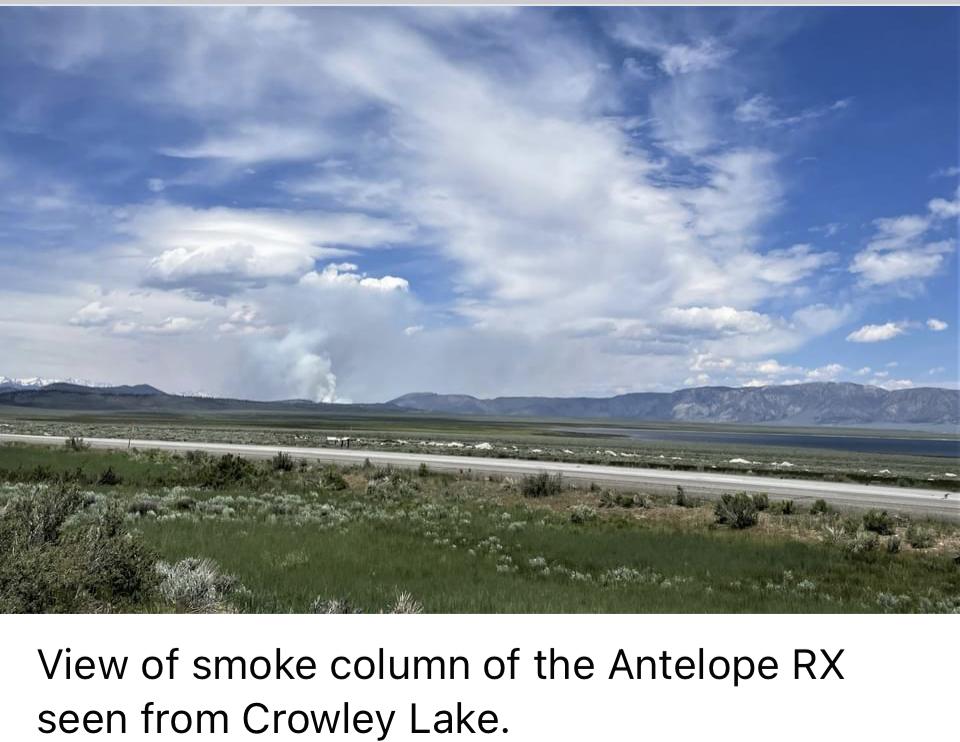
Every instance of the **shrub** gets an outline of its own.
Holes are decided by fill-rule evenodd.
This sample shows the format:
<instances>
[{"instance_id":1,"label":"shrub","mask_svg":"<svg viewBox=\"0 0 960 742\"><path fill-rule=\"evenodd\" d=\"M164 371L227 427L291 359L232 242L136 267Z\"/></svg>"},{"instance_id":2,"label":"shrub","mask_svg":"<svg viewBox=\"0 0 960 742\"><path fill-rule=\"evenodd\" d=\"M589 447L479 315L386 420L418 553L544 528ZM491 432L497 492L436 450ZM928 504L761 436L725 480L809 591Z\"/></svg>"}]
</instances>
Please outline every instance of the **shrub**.
<instances>
[{"instance_id":1,"label":"shrub","mask_svg":"<svg viewBox=\"0 0 960 742\"><path fill-rule=\"evenodd\" d=\"M895 554L900 552L901 548L901 539L897 536L893 536L888 538L885 545L887 553Z\"/></svg>"},{"instance_id":2,"label":"shrub","mask_svg":"<svg viewBox=\"0 0 960 742\"><path fill-rule=\"evenodd\" d=\"M768 495L764 493L758 493L751 496L758 512L769 510L770 503Z\"/></svg>"},{"instance_id":3,"label":"shrub","mask_svg":"<svg viewBox=\"0 0 960 742\"><path fill-rule=\"evenodd\" d=\"M894 533L894 522L892 517L885 511L870 510L863 515L862 522L863 528L879 535L890 535Z\"/></svg>"},{"instance_id":4,"label":"shrub","mask_svg":"<svg viewBox=\"0 0 960 742\"><path fill-rule=\"evenodd\" d=\"M421 462L418 468L418 476L423 477L428 476L430 472L428 467L426 463Z\"/></svg>"},{"instance_id":5,"label":"shrub","mask_svg":"<svg viewBox=\"0 0 960 742\"><path fill-rule=\"evenodd\" d=\"M907 541L913 549L926 549L932 547L936 543L935 534L929 529L911 524L908 528L905 535Z\"/></svg>"},{"instance_id":6,"label":"shrub","mask_svg":"<svg viewBox=\"0 0 960 742\"><path fill-rule=\"evenodd\" d=\"M101 473L97 481L97 484L103 486L114 486L122 484L123 478L110 467L109 465L108 468Z\"/></svg>"},{"instance_id":7,"label":"shrub","mask_svg":"<svg viewBox=\"0 0 960 742\"><path fill-rule=\"evenodd\" d=\"M876 532L868 530L862 529L857 531L854 535L845 545L846 550L852 554L859 554L874 551L879 547L879 538Z\"/></svg>"},{"instance_id":8,"label":"shrub","mask_svg":"<svg viewBox=\"0 0 960 742\"><path fill-rule=\"evenodd\" d=\"M684 488L679 485L676 488L676 493L674 502L677 506L684 507L689 507L691 504L687 497Z\"/></svg>"},{"instance_id":9,"label":"shrub","mask_svg":"<svg viewBox=\"0 0 960 742\"><path fill-rule=\"evenodd\" d=\"M87 512L88 499L74 488L61 486L34 492L31 496L13 499L0 514L0 610L19 613L94 612L131 609L150 602L156 584L152 554L124 526L124 513L117 507L108 507L98 512Z\"/></svg>"},{"instance_id":10,"label":"shrub","mask_svg":"<svg viewBox=\"0 0 960 742\"><path fill-rule=\"evenodd\" d=\"M389 613L396 614L419 614L423 613L423 607L421 603L415 599L410 593L404 592L398 592L389 610Z\"/></svg>"},{"instance_id":11,"label":"shrub","mask_svg":"<svg viewBox=\"0 0 960 742\"><path fill-rule=\"evenodd\" d=\"M198 481L201 487L216 489L223 489L239 485L251 478L255 472L255 467L247 460L231 454L225 454L218 459L204 463L198 475Z\"/></svg>"},{"instance_id":12,"label":"shrub","mask_svg":"<svg viewBox=\"0 0 960 742\"><path fill-rule=\"evenodd\" d=\"M736 529L742 529L750 527L756 524L758 520L758 508L754 499L745 493L741 492L734 495L725 493L716 504L714 509L715 519L718 524L728 525Z\"/></svg>"},{"instance_id":13,"label":"shrub","mask_svg":"<svg viewBox=\"0 0 960 742\"><path fill-rule=\"evenodd\" d=\"M175 497L172 504L173 509L180 512L188 512L196 509L197 503L193 497L186 495L180 495Z\"/></svg>"},{"instance_id":14,"label":"shrub","mask_svg":"<svg viewBox=\"0 0 960 742\"><path fill-rule=\"evenodd\" d=\"M813 503L810 510L811 514L816 515L831 513L831 508L825 499L820 498Z\"/></svg>"},{"instance_id":15,"label":"shrub","mask_svg":"<svg viewBox=\"0 0 960 742\"><path fill-rule=\"evenodd\" d=\"M787 516L795 514L795 504L793 500L780 500L782 501L777 501L771 504L770 511L777 514Z\"/></svg>"},{"instance_id":16,"label":"shrub","mask_svg":"<svg viewBox=\"0 0 960 742\"><path fill-rule=\"evenodd\" d=\"M547 472L542 472L536 475L526 476L521 480L521 493L524 497L533 498L540 498L555 495L560 493L562 489L562 482L561 475L551 476Z\"/></svg>"},{"instance_id":17,"label":"shrub","mask_svg":"<svg viewBox=\"0 0 960 742\"><path fill-rule=\"evenodd\" d=\"M70 436L65 440L64 445L67 450L76 452L88 450L91 447L86 443L82 437Z\"/></svg>"},{"instance_id":18,"label":"shrub","mask_svg":"<svg viewBox=\"0 0 960 742\"><path fill-rule=\"evenodd\" d=\"M597 512L592 508L583 504L573 505L570 514L570 521L575 524L581 524L597 520Z\"/></svg>"},{"instance_id":19,"label":"shrub","mask_svg":"<svg viewBox=\"0 0 960 742\"><path fill-rule=\"evenodd\" d=\"M186 558L171 565L165 562L158 562L154 568L161 579L158 592L162 600L176 611L182 613L205 613L222 611L226 606L226 601L241 588L234 576L224 574L214 562L208 559Z\"/></svg>"},{"instance_id":20,"label":"shrub","mask_svg":"<svg viewBox=\"0 0 960 742\"><path fill-rule=\"evenodd\" d=\"M619 507L626 508L641 507L639 508L647 507L648 503L645 497L638 493L633 494L625 493L614 493L608 490L604 490L601 494L599 501L600 508Z\"/></svg>"},{"instance_id":21,"label":"shrub","mask_svg":"<svg viewBox=\"0 0 960 742\"><path fill-rule=\"evenodd\" d=\"M309 613L318 614L358 614L362 612L356 608L348 599L329 599L318 596L312 603L309 609Z\"/></svg>"},{"instance_id":22,"label":"shrub","mask_svg":"<svg viewBox=\"0 0 960 742\"><path fill-rule=\"evenodd\" d=\"M337 468L332 465L324 469L321 477L321 481L324 487L335 490L342 490L348 488L348 483Z\"/></svg>"},{"instance_id":23,"label":"shrub","mask_svg":"<svg viewBox=\"0 0 960 742\"><path fill-rule=\"evenodd\" d=\"M273 471L279 471L288 472L293 470L295 466L294 462L291 456L283 451L279 451L272 459L271 463Z\"/></svg>"},{"instance_id":24,"label":"shrub","mask_svg":"<svg viewBox=\"0 0 960 742\"><path fill-rule=\"evenodd\" d=\"M160 507L159 502L156 500L147 498L132 501L127 508L128 513L144 516L150 513L156 514Z\"/></svg>"}]
</instances>

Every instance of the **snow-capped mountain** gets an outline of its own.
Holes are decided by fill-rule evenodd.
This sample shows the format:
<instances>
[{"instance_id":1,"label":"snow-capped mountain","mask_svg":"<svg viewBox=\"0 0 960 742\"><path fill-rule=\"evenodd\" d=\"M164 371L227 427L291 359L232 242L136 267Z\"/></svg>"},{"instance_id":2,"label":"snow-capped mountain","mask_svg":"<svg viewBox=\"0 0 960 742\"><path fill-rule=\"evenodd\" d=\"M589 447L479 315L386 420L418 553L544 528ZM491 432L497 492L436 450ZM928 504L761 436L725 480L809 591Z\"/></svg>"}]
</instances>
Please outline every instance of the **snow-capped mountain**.
<instances>
[{"instance_id":1,"label":"snow-capped mountain","mask_svg":"<svg viewBox=\"0 0 960 742\"><path fill-rule=\"evenodd\" d=\"M92 382L87 380L72 378L55 378L33 377L16 378L0 375L0 390L37 389L53 384L60 383L65 383L89 387L106 387L111 385L101 382Z\"/></svg>"}]
</instances>

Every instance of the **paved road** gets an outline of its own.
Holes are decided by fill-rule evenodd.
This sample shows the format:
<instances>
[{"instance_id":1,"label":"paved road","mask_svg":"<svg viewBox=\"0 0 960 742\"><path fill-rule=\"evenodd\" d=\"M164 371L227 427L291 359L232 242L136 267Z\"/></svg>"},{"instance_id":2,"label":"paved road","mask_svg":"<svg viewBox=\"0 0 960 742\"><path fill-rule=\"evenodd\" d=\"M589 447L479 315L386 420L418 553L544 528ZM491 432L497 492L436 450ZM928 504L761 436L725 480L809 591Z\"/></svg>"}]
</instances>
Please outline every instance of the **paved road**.
<instances>
[{"instance_id":1,"label":"paved road","mask_svg":"<svg viewBox=\"0 0 960 742\"><path fill-rule=\"evenodd\" d=\"M835 505L846 507L877 507L960 520L960 493L947 493L943 491L741 475L678 471L483 457L322 448L283 447L205 442L83 438L92 448L115 449L137 448L179 451L200 450L216 454L232 453L250 458L269 458L281 450L296 458L343 464L361 464L367 459L380 466L418 467L422 462L437 471L470 471L484 474L521 475L540 472L561 473L565 479L617 488L630 488L674 493L679 484L690 494L711 497L734 491L764 492L775 498L806 500L822 498ZM62 446L65 437L10 434L0 434L0 441Z\"/></svg>"}]
</instances>

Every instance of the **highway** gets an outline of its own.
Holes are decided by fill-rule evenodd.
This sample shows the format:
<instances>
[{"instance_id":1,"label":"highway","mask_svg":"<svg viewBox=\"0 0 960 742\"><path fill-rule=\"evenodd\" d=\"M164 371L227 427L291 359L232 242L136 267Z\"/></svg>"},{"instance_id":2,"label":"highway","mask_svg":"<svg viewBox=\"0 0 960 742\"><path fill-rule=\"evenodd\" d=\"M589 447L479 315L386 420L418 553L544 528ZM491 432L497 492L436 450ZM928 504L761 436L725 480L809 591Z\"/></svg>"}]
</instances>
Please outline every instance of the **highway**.
<instances>
[{"instance_id":1,"label":"highway","mask_svg":"<svg viewBox=\"0 0 960 742\"><path fill-rule=\"evenodd\" d=\"M332 448L286 447L206 442L94 438L83 438L86 444L97 449L152 449L172 451L200 450L213 454L233 454L249 458L269 458L281 450L295 458L328 463L361 465L366 459L378 466L415 467L424 464L437 471L469 471L474 473L519 476L543 472L562 475L564 479L585 484L594 483L605 487L672 493L681 485L688 494L715 498L724 493L741 491L766 493L773 498L803 500L823 499L837 507L877 508L921 514L932 517L960 520L960 493L935 490L703 472L693 472L486 457L394 452ZM66 437L11 434L0 434L0 442L14 442L52 446L63 445Z\"/></svg>"}]
</instances>

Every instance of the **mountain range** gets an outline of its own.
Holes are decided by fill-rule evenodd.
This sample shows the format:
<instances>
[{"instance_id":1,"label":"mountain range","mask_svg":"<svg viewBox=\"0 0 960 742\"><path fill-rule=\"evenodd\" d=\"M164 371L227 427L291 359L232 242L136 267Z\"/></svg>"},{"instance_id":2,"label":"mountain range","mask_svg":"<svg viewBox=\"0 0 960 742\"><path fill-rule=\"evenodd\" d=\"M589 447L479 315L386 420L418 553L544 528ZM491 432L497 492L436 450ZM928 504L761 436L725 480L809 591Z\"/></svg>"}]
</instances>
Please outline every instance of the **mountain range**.
<instances>
[{"instance_id":1,"label":"mountain range","mask_svg":"<svg viewBox=\"0 0 960 742\"><path fill-rule=\"evenodd\" d=\"M405 409L444 414L666 421L745 423L767 423L807 425L903 424L960 425L960 391L938 388L915 388L892 391L873 386L830 382L760 387L698 387L666 393L631 393L606 398L500 397L492 399L479 399L468 395L410 394L391 400L391 404Z\"/></svg>"},{"instance_id":2,"label":"mountain range","mask_svg":"<svg viewBox=\"0 0 960 742\"><path fill-rule=\"evenodd\" d=\"M302 400L258 401L200 396L171 395L146 384L127 386L92 386L61 382L44 384L20 383L0 376L0 407L87 411L163 412L184 414L208 412L253 412L352 413L426 413L447 415L610 420L711 422L756 424L825 425L897 425L960 426L960 390L927 387L890 391L874 386L832 382L760 387L699 387L664 393L632 393L603 398L585 397L502 397L483 399L467 395L424 393L408 394L382 404L328 404Z\"/></svg>"}]
</instances>

